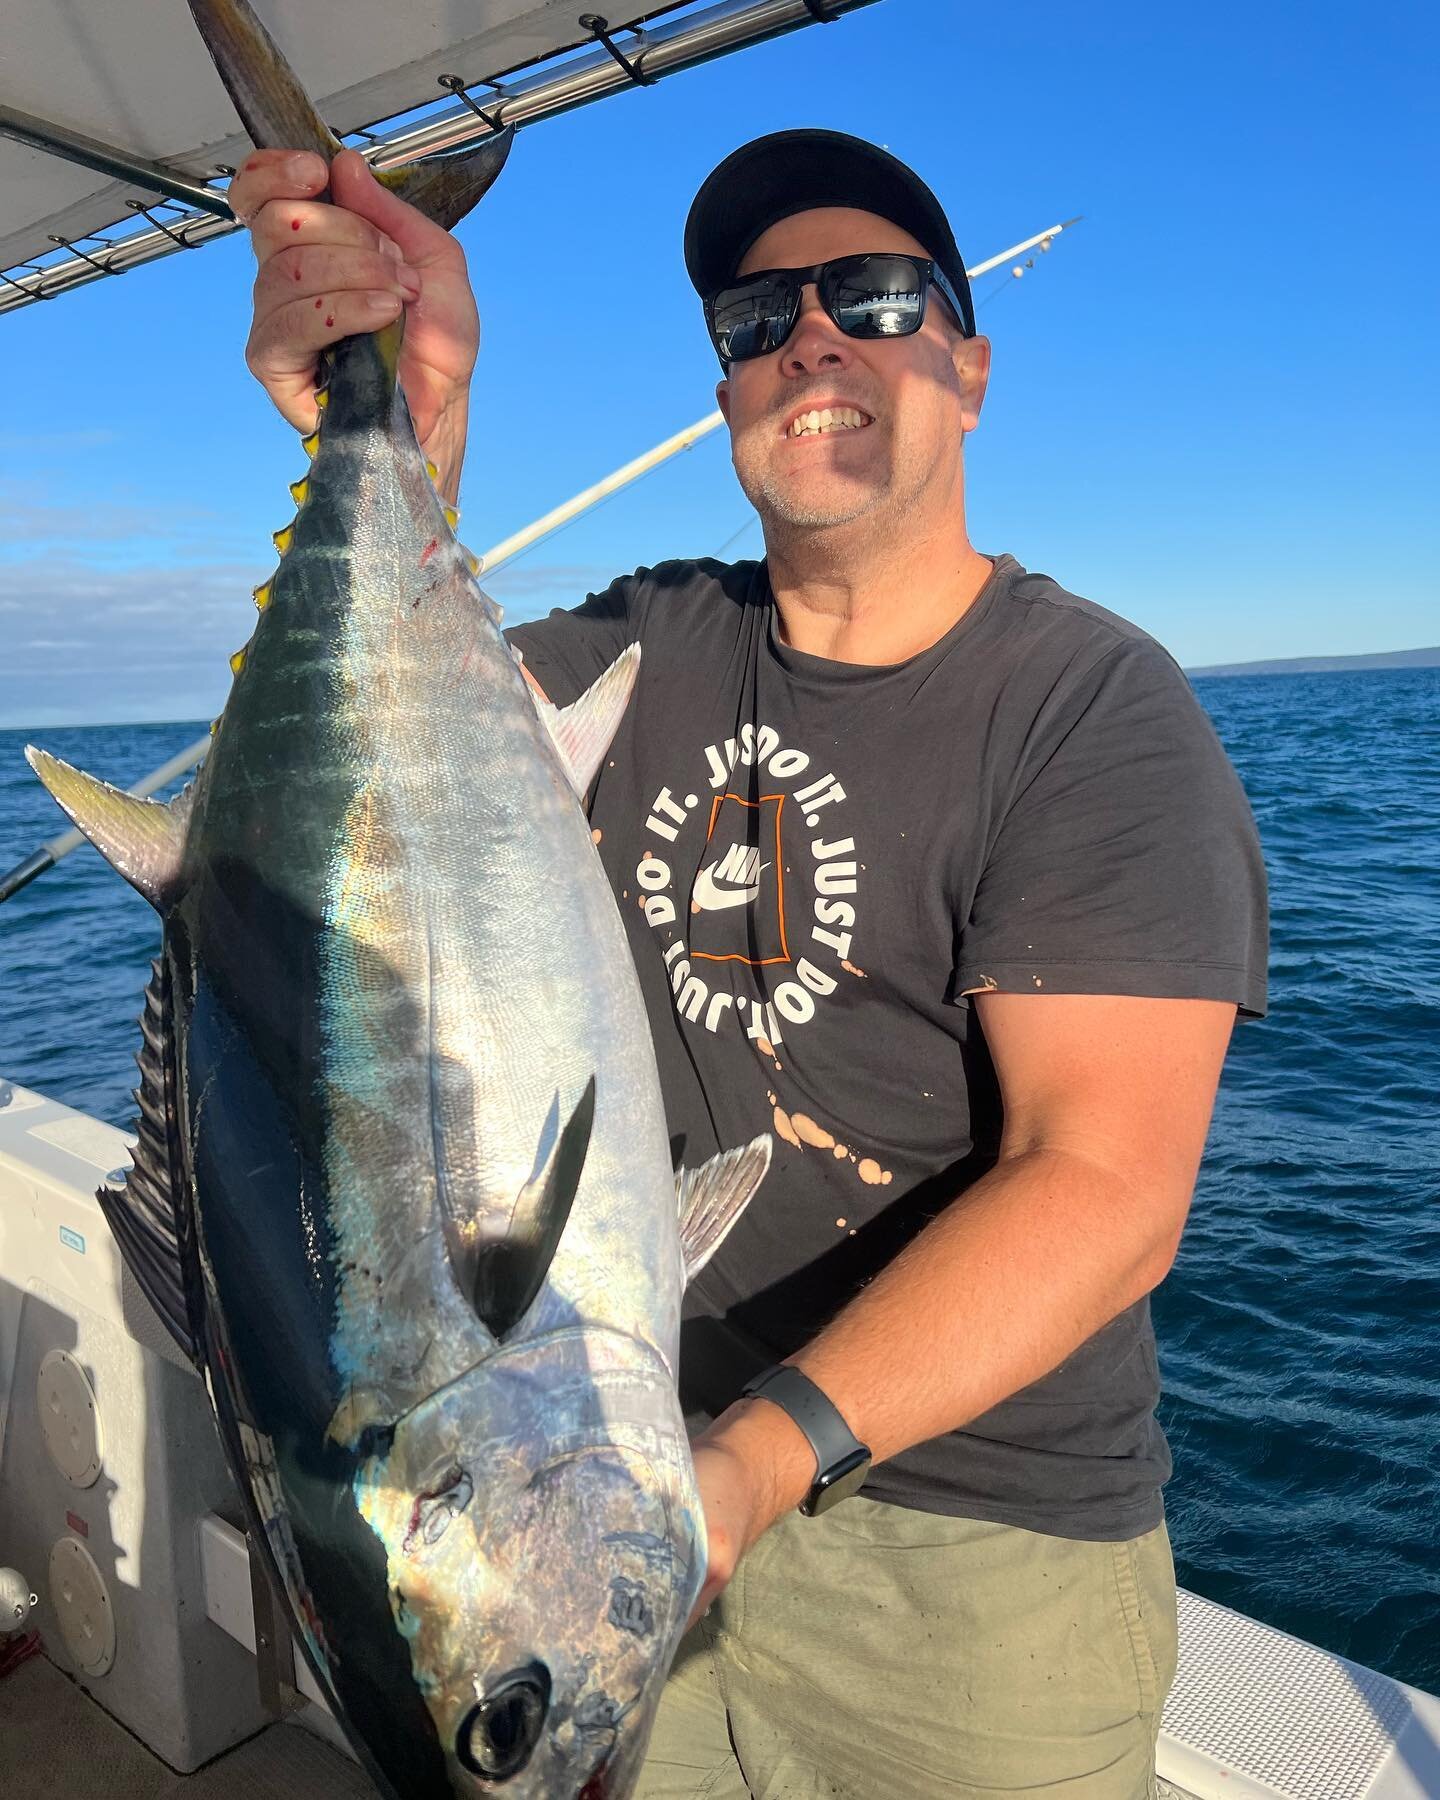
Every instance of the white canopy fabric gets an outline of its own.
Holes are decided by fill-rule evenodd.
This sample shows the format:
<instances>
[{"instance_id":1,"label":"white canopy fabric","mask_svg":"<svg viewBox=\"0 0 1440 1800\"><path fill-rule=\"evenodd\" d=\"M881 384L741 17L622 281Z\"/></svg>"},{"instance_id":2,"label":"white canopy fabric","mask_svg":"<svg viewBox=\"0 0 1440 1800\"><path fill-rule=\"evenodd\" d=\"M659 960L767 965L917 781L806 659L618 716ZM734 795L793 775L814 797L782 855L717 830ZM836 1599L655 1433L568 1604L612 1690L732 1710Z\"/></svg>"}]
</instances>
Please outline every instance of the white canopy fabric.
<instances>
[{"instance_id":1,"label":"white canopy fabric","mask_svg":"<svg viewBox=\"0 0 1440 1800\"><path fill-rule=\"evenodd\" d=\"M0 0L0 104L205 181L220 164L236 164L250 146L182 0ZM445 97L436 80L444 72L479 83L592 40L579 22L584 0L253 0L260 15L333 127L342 135ZM52 236L74 241L128 218L127 201L153 202L153 193L0 136L0 271L56 251ZM626 25L676 11L686 0L634 9L606 16L623 50Z\"/></svg>"}]
</instances>

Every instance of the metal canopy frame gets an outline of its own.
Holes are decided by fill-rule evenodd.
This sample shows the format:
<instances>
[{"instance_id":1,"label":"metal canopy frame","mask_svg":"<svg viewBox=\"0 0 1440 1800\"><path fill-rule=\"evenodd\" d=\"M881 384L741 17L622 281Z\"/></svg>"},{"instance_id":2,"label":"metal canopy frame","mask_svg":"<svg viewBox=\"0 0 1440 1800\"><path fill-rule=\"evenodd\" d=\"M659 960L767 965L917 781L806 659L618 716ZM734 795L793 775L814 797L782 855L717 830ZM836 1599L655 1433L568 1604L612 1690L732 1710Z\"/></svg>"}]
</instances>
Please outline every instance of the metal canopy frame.
<instances>
[{"instance_id":1,"label":"metal canopy frame","mask_svg":"<svg viewBox=\"0 0 1440 1800\"><path fill-rule=\"evenodd\" d=\"M578 22L591 34L592 46L547 60L516 80L512 69L469 80L450 74L438 78L449 100L419 102L411 111L346 134L344 140L382 170L431 152L468 147L511 125L524 126L692 67L737 49L843 16L875 0L723 0L648 28L610 28L604 16L585 12ZM1 105L0 134L52 155L110 174L155 194L153 204L131 199L132 218L72 240L57 238L55 253L0 270L0 313L12 312L239 230L221 186L235 171L224 166L192 176Z\"/></svg>"}]
</instances>

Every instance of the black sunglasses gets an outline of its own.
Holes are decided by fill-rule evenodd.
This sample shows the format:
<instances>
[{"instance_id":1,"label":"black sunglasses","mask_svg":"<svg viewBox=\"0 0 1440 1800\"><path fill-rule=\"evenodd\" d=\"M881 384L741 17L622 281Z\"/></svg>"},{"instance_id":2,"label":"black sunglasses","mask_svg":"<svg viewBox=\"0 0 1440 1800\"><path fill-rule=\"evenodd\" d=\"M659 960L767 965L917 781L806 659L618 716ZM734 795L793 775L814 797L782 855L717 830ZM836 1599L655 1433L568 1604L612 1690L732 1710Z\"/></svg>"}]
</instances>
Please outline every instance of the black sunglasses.
<instances>
[{"instance_id":1,"label":"black sunglasses","mask_svg":"<svg viewBox=\"0 0 1440 1800\"><path fill-rule=\"evenodd\" d=\"M809 268L759 271L712 294L704 304L710 338L723 365L767 355L783 346L796 325L804 287L813 282L825 313L845 335L861 340L908 336L918 330L924 320L928 293L932 284L946 301L964 337L974 335L973 317L942 270L931 260L898 253L874 253L842 256Z\"/></svg>"}]
</instances>

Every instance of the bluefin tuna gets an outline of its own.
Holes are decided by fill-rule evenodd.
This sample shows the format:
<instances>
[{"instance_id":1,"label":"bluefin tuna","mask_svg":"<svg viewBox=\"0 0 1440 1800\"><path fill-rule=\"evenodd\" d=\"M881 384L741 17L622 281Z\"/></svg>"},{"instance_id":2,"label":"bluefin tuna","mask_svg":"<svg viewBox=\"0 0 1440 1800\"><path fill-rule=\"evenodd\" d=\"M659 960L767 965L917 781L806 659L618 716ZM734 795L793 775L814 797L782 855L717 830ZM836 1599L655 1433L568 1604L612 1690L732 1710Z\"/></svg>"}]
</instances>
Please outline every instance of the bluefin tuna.
<instances>
[{"instance_id":1,"label":"bluefin tuna","mask_svg":"<svg viewBox=\"0 0 1440 1800\"><path fill-rule=\"evenodd\" d=\"M250 1522L309 1663L372 1778L387 1796L616 1800L632 1791L663 1680L704 1578L704 1524L675 1383L682 1288L724 1235L769 1165L768 1137L674 1178L647 1020L623 929L581 806L638 674L634 646L574 706L556 712L529 691L418 448L397 376L401 325L335 347L299 502L202 772L172 803L137 800L34 749L31 764L75 823L163 916L162 949L145 996L135 1166L100 1198L124 1254L160 1315L203 1373ZM338 147L244 0L190 0L198 24L254 141L334 153ZM504 138L390 176L395 190L451 225L491 182L510 146Z\"/></svg>"}]
</instances>

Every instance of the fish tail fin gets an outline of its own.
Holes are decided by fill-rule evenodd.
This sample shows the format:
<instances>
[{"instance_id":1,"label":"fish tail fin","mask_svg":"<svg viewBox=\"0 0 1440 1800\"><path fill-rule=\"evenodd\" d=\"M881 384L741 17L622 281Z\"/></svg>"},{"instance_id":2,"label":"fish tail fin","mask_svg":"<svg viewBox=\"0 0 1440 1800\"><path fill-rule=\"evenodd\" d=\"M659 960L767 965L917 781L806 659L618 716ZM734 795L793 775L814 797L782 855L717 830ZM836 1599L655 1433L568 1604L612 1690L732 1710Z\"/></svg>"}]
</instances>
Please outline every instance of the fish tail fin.
<instances>
[{"instance_id":1,"label":"fish tail fin","mask_svg":"<svg viewBox=\"0 0 1440 1800\"><path fill-rule=\"evenodd\" d=\"M316 151L330 161L343 146L318 112L287 60L246 0L189 0L190 11L245 129L256 146ZM506 161L515 133L512 126L493 134L471 149L440 153L387 171L375 171L378 181L448 231L466 215L490 187Z\"/></svg>"},{"instance_id":2,"label":"fish tail fin","mask_svg":"<svg viewBox=\"0 0 1440 1800\"><path fill-rule=\"evenodd\" d=\"M330 161L342 146L319 115L286 59L246 0L189 0L190 11L245 129L257 147L316 151Z\"/></svg>"},{"instance_id":3,"label":"fish tail fin","mask_svg":"<svg viewBox=\"0 0 1440 1800\"><path fill-rule=\"evenodd\" d=\"M164 911L179 891L184 843L192 805L193 786L168 803L139 798L85 773L31 745L24 752L32 768L59 805L108 862L158 910Z\"/></svg>"},{"instance_id":4,"label":"fish tail fin","mask_svg":"<svg viewBox=\"0 0 1440 1800\"><path fill-rule=\"evenodd\" d=\"M376 179L387 189L446 230L452 229L482 198L501 171L509 155L515 134L514 127L506 127L469 149L440 153L388 170L375 170Z\"/></svg>"}]
</instances>

